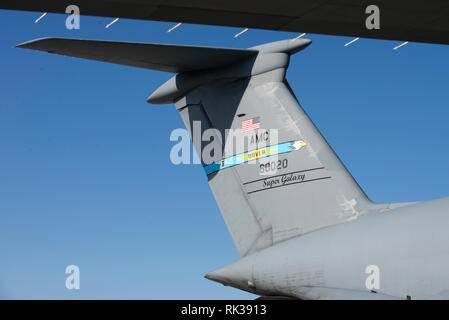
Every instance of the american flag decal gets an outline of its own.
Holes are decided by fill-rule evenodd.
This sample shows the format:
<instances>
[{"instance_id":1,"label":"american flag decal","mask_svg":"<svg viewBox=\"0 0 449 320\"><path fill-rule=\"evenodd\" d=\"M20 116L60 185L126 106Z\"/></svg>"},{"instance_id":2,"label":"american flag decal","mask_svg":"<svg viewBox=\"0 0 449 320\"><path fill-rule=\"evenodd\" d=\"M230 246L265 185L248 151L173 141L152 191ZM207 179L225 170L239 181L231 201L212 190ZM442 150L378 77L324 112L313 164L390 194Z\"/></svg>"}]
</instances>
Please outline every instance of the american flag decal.
<instances>
[{"instance_id":1,"label":"american flag decal","mask_svg":"<svg viewBox=\"0 0 449 320\"><path fill-rule=\"evenodd\" d=\"M255 118L245 119L247 120L242 120L242 132L248 132L260 129L260 117L253 117Z\"/></svg>"}]
</instances>

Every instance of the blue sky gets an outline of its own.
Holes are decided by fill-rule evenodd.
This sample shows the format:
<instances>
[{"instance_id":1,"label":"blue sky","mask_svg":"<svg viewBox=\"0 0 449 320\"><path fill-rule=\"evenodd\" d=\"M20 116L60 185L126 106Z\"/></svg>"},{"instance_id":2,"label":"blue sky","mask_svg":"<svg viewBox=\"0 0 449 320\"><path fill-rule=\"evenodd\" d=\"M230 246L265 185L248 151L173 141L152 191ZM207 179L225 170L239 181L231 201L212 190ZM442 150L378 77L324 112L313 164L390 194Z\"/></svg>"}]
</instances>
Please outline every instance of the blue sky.
<instances>
[{"instance_id":1,"label":"blue sky","mask_svg":"<svg viewBox=\"0 0 449 320\"><path fill-rule=\"evenodd\" d=\"M170 131L184 126L173 105L152 106L144 101L160 84L170 78L171 74L54 55L13 48L16 44L36 38L50 36L231 47L245 47L295 37L299 34L258 30L251 30L234 39L240 28L183 25L170 33L165 32L175 23L121 20L105 30L105 25L113 20L109 18L81 17L81 30L66 30L64 15L49 14L38 23L33 22L41 14L0 10L0 63L1 67L0 142L0 298L119 299L251 299L255 296L203 279L204 274L239 257L199 165L173 165L168 157L174 142L169 141ZM411 43L395 51L391 49L401 42L362 39L347 47L342 46L352 38L311 34L312 45L292 58L287 78L304 108L370 198L379 203L428 200L449 195L449 166L448 131L449 101L449 46ZM72 264L79 265L81 272L81 289L69 291L65 287L65 267Z\"/></svg>"}]
</instances>

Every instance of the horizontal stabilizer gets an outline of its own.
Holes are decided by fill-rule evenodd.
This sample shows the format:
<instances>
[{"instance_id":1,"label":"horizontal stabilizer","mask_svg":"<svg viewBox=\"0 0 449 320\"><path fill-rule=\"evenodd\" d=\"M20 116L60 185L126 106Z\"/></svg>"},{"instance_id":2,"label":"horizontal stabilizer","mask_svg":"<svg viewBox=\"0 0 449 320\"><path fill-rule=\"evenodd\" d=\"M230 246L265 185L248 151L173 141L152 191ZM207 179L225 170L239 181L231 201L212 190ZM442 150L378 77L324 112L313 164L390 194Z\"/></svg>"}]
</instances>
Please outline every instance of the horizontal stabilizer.
<instances>
[{"instance_id":1,"label":"horizontal stabilizer","mask_svg":"<svg viewBox=\"0 0 449 320\"><path fill-rule=\"evenodd\" d=\"M17 45L17 47L35 50L44 51L51 53L125 65L174 73L181 73L198 70L218 68L241 61L258 54L258 50L190 46L127 42L55 38L43 38L33 40Z\"/></svg>"}]
</instances>

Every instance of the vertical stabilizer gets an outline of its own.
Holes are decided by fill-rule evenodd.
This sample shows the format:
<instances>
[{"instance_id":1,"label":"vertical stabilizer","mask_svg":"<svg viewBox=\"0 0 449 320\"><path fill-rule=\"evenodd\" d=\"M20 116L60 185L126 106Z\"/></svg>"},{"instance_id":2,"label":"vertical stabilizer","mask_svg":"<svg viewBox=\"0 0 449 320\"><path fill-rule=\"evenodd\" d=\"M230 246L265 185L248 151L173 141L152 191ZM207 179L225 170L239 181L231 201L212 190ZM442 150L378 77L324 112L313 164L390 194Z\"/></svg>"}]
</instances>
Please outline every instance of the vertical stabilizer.
<instances>
[{"instance_id":1,"label":"vertical stabilizer","mask_svg":"<svg viewBox=\"0 0 449 320\"><path fill-rule=\"evenodd\" d=\"M299 104L285 79L285 74L290 56L295 50L276 51L276 43L257 47L260 52L256 59L250 60L251 68L246 65L230 66L225 70L214 70L203 77L209 77L206 83L201 83L202 75L193 75L200 84L176 100L175 104L190 132L197 120L201 125L201 136L205 135L206 130L213 128L218 130L215 139L220 141L224 153L211 163L203 163L210 186L240 254L245 255L284 240L328 226L352 220L369 210L372 204ZM229 134L228 129L238 133L237 138L245 141L244 148L239 151L228 147L235 142L235 135ZM194 141L198 154L204 154L206 142L199 143ZM247 77L232 77L246 72L252 72ZM178 85L181 89L184 83L178 79Z\"/></svg>"}]
</instances>

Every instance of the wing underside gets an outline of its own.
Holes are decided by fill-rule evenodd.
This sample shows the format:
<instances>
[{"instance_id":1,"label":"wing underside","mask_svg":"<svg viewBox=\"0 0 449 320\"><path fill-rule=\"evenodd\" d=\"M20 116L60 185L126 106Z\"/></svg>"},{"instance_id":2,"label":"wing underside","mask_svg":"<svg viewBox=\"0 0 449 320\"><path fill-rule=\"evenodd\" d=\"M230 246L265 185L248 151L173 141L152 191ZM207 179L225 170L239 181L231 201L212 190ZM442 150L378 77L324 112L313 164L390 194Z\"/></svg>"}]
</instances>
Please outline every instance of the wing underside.
<instances>
[{"instance_id":1,"label":"wing underside","mask_svg":"<svg viewBox=\"0 0 449 320\"><path fill-rule=\"evenodd\" d=\"M374 3L380 8L380 29L368 30L365 25L367 17L366 8L373 3L368 1L352 0L338 1L318 0L303 0L299 1L283 0L244 0L213 1L201 0L177 0L171 1L149 0L145 1L127 0L79 0L75 3L79 6L81 15L99 16L161 21L166 21L214 25L255 28L295 32L318 33L323 34L421 42L449 44L449 2L445 0L429 0L424 2L415 0L379 0ZM40 1L24 0L7 0L1 2L0 9L6 9L61 13L65 13L67 6L73 4L71 0L44 0Z\"/></svg>"}]
</instances>

